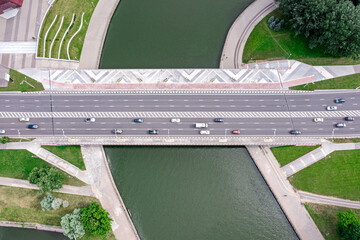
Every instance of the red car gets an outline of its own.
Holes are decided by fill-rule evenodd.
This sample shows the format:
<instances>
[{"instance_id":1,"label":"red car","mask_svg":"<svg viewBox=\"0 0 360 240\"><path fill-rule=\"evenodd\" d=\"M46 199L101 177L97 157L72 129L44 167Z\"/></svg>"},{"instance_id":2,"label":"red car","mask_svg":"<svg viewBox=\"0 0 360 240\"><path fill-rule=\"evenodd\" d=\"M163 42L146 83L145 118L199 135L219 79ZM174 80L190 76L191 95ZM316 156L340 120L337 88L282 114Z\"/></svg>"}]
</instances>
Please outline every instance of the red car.
<instances>
[{"instance_id":1,"label":"red car","mask_svg":"<svg viewBox=\"0 0 360 240\"><path fill-rule=\"evenodd\" d=\"M233 129L232 134L240 134L240 130L234 130Z\"/></svg>"}]
</instances>

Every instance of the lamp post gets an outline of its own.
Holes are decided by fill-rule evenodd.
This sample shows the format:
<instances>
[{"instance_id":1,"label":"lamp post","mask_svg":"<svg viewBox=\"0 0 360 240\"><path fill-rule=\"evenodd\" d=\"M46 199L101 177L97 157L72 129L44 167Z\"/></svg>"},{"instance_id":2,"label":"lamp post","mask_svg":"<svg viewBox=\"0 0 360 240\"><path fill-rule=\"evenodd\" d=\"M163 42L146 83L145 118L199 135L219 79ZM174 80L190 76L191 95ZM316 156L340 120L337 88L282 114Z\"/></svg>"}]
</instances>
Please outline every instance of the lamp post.
<instances>
[{"instance_id":1,"label":"lamp post","mask_svg":"<svg viewBox=\"0 0 360 240\"><path fill-rule=\"evenodd\" d=\"M333 128L332 133L332 137L334 140L334 136L335 128Z\"/></svg>"},{"instance_id":2,"label":"lamp post","mask_svg":"<svg viewBox=\"0 0 360 240\"><path fill-rule=\"evenodd\" d=\"M168 130L168 139L169 137L169 128Z\"/></svg>"},{"instance_id":3,"label":"lamp post","mask_svg":"<svg viewBox=\"0 0 360 240\"><path fill-rule=\"evenodd\" d=\"M63 134L63 137L67 138L66 137L64 133L64 131L65 130L61 129Z\"/></svg>"},{"instance_id":4,"label":"lamp post","mask_svg":"<svg viewBox=\"0 0 360 240\"><path fill-rule=\"evenodd\" d=\"M273 137L274 139L276 135L276 129L272 129L274 130Z\"/></svg>"},{"instance_id":5,"label":"lamp post","mask_svg":"<svg viewBox=\"0 0 360 240\"><path fill-rule=\"evenodd\" d=\"M21 138L20 131L18 130L17 129L19 138Z\"/></svg>"}]
</instances>

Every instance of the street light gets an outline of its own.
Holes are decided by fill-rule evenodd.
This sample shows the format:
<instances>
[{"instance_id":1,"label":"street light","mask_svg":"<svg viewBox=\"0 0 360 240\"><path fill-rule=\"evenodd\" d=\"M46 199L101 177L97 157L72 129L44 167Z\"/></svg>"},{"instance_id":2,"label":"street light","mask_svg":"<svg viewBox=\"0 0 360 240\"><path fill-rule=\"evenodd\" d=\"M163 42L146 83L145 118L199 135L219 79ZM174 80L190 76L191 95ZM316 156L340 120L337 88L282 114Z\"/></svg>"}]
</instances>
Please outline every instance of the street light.
<instances>
[{"instance_id":1,"label":"street light","mask_svg":"<svg viewBox=\"0 0 360 240\"><path fill-rule=\"evenodd\" d=\"M332 137L334 140L334 134L335 128L333 128L332 133Z\"/></svg>"},{"instance_id":2,"label":"street light","mask_svg":"<svg viewBox=\"0 0 360 240\"><path fill-rule=\"evenodd\" d=\"M276 135L276 129L272 129L274 130L273 137L274 139Z\"/></svg>"},{"instance_id":3,"label":"street light","mask_svg":"<svg viewBox=\"0 0 360 240\"><path fill-rule=\"evenodd\" d=\"M63 134L63 137L67 138L66 137L64 133L64 131L65 130L61 129Z\"/></svg>"},{"instance_id":4,"label":"street light","mask_svg":"<svg viewBox=\"0 0 360 240\"><path fill-rule=\"evenodd\" d=\"M169 137L169 128L168 130L168 139Z\"/></svg>"},{"instance_id":5,"label":"street light","mask_svg":"<svg viewBox=\"0 0 360 240\"><path fill-rule=\"evenodd\" d=\"M21 138L20 131L18 130L17 129L19 138Z\"/></svg>"}]
</instances>

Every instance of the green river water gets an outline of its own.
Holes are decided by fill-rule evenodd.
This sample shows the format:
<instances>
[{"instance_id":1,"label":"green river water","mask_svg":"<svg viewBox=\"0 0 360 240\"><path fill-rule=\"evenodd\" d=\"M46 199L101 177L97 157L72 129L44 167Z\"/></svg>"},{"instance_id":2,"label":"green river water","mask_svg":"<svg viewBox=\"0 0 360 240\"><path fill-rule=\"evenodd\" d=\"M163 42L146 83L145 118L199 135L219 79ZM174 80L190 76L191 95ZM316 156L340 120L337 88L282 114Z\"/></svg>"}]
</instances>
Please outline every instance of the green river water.
<instances>
[{"instance_id":1,"label":"green river water","mask_svg":"<svg viewBox=\"0 0 360 240\"><path fill-rule=\"evenodd\" d=\"M294 232L262 177L245 148L238 147L139 147L106 147L105 149L114 179L127 208L130 210L134 224L142 240L237 240L241 239L252 240L272 239L281 240L288 240L297 238Z\"/></svg>"},{"instance_id":2,"label":"green river water","mask_svg":"<svg viewBox=\"0 0 360 240\"><path fill-rule=\"evenodd\" d=\"M100 68L218 68L223 45L229 28L238 16L253 0L121 0L112 19L106 38L101 59Z\"/></svg>"}]
</instances>

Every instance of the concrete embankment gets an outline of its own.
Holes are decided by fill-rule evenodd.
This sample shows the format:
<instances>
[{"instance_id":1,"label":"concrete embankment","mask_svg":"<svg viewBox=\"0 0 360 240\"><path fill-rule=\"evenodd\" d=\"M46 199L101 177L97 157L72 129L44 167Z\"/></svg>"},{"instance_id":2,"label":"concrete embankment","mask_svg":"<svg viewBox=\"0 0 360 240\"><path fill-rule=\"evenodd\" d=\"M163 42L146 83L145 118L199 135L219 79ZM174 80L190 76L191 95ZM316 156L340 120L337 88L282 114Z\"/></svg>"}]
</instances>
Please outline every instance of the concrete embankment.
<instances>
[{"instance_id":1,"label":"concrete embankment","mask_svg":"<svg viewBox=\"0 0 360 240\"><path fill-rule=\"evenodd\" d=\"M19 228L34 229L39 230L57 232L62 233L65 231L59 226L44 225L36 223L20 222L2 221L0 221L0 226L7 227L14 227Z\"/></svg>"},{"instance_id":2,"label":"concrete embankment","mask_svg":"<svg viewBox=\"0 0 360 240\"><path fill-rule=\"evenodd\" d=\"M250 154L262 175L270 188L281 207L300 239L305 240L317 240L324 239L316 225L301 202L299 197L280 169L280 167L269 147L250 146L246 146Z\"/></svg>"}]
</instances>

